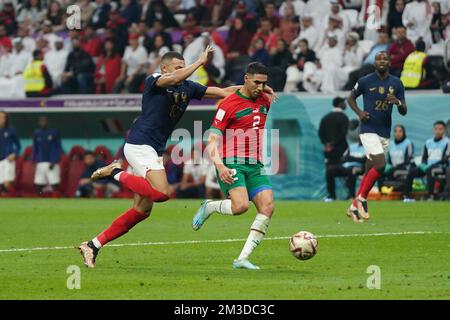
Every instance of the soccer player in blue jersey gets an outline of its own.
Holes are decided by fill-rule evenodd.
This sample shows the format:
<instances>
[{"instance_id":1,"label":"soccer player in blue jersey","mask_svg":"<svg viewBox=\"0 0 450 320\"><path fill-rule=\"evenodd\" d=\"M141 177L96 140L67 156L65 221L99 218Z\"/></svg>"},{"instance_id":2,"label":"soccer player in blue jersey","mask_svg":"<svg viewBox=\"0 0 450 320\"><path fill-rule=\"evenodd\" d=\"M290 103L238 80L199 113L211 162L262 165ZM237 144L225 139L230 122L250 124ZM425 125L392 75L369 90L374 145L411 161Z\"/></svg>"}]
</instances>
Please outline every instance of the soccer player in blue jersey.
<instances>
[{"instance_id":1,"label":"soccer player in blue jersey","mask_svg":"<svg viewBox=\"0 0 450 320\"><path fill-rule=\"evenodd\" d=\"M6 112L0 110L0 194L7 192L11 194L13 191L13 183L15 179L15 174L16 168L15 161L18 156L20 152L21 146L19 139L17 137L14 127L9 125L8 116Z\"/></svg>"},{"instance_id":2,"label":"soccer player in blue jersey","mask_svg":"<svg viewBox=\"0 0 450 320\"><path fill-rule=\"evenodd\" d=\"M168 139L178 121L184 113L191 99L199 100L204 97L208 98L221 99L234 92L242 86L224 88L212 87L207 87L185 79L191 75L201 66L206 64L213 51L212 47L208 45L196 62L186 67L183 55L176 52L167 52L161 59L161 68L162 74L153 74L146 79L142 102L142 113L134 123L127 138L124 148L124 154L135 175L123 171L120 163L113 163L94 172L91 178L96 179L106 177L112 177L135 193L133 207L114 220L111 226L90 241L82 243L79 248L87 267L94 267L99 249L107 243L123 235L141 221L149 216L154 202L163 202L169 199L170 190L163 164L162 156ZM266 87L266 92L275 97L271 88Z\"/></svg>"},{"instance_id":3,"label":"soccer player in blue jersey","mask_svg":"<svg viewBox=\"0 0 450 320\"><path fill-rule=\"evenodd\" d=\"M364 147L367 159L365 173L355 197L351 205L347 211L347 215L355 221L361 222L370 218L367 201L367 195L377 180L384 172L386 163L385 156L388 148L391 128L392 114L393 105L396 105L399 113L404 116L407 112L403 85L399 78L389 74L390 60L389 56L384 50L376 54L374 64L375 72L359 79L352 90L348 100L349 104L352 109L358 116L361 121L360 139ZM358 107L356 100L361 94L363 97L363 111Z\"/></svg>"}]
</instances>

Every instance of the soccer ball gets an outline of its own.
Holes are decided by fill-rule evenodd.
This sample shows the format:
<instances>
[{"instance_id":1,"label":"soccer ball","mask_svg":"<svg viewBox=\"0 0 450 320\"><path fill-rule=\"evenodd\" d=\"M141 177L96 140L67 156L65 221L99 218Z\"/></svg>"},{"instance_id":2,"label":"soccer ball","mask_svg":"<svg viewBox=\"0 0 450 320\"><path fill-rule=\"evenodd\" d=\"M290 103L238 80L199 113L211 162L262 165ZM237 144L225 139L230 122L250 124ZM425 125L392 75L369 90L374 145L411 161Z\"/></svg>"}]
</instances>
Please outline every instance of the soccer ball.
<instances>
[{"instance_id":1,"label":"soccer ball","mask_svg":"<svg viewBox=\"0 0 450 320\"><path fill-rule=\"evenodd\" d=\"M315 256L318 250L318 241L316 237L311 233L307 231L300 231L292 236L289 241L289 249L293 256L300 260L306 260L310 259Z\"/></svg>"}]
</instances>

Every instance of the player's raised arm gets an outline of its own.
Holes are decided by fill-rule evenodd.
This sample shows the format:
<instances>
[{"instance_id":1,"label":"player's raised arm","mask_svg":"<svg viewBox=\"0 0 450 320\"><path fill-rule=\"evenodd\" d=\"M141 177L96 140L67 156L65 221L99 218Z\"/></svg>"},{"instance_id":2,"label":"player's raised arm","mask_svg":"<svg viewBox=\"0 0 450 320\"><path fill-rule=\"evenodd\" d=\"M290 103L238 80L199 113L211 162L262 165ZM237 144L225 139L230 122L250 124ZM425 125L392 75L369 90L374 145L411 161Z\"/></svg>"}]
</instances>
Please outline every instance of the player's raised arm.
<instances>
[{"instance_id":1,"label":"player's raised arm","mask_svg":"<svg viewBox=\"0 0 450 320\"><path fill-rule=\"evenodd\" d=\"M214 50L211 46L207 46L196 62L186 67L182 56L176 57L169 56L167 60L163 55L161 65L162 75L158 78L156 82L156 86L164 88L180 84L181 82L185 80L190 76L201 66L205 64L208 60L208 56L214 52Z\"/></svg>"},{"instance_id":2,"label":"player's raised arm","mask_svg":"<svg viewBox=\"0 0 450 320\"><path fill-rule=\"evenodd\" d=\"M208 87L205 93L205 98L214 99L222 99L235 92L243 87L242 85L237 85L239 86L232 86L224 88L214 87ZM277 101L278 97L271 87L266 85L264 88L264 92L269 96L271 102Z\"/></svg>"}]
</instances>

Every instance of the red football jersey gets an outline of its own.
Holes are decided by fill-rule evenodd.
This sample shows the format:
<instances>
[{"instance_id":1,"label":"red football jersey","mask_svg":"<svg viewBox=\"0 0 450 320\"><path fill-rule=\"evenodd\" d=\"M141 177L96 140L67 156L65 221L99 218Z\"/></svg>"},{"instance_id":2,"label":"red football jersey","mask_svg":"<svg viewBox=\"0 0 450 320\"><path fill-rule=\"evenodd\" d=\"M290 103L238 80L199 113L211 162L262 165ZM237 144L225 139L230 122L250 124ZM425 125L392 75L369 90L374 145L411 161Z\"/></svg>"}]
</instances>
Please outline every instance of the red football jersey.
<instances>
[{"instance_id":1,"label":"red football jersey","mask_svg":"<svg viewBox=\"0 0 450 320\"><path fill-rule=\"evenodd\" d=\"M211 127L212 131L220 130L223 137L221 144L219 148L222 158L250 158L262 161L262 152L264 132L264 128L270 106L270 99L264 94L255 100L246 97L238 90L230 95L222 101L219 105Z\"/></svg>"}]
</instances>

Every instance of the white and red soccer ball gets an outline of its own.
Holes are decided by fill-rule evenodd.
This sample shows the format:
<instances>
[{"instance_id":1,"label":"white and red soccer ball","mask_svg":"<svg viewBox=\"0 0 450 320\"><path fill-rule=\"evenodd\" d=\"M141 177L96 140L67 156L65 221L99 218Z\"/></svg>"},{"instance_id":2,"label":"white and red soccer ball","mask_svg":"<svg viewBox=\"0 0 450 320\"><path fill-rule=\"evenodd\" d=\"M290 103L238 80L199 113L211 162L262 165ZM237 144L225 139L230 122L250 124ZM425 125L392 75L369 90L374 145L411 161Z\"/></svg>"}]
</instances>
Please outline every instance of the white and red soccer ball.
<instances>
[{"instance_id":1,"label":"white and red soccer ball","mask_svg":"<svg viewBox=\"0 0 450 320\"><path fill-rule=\"evenodd\" d=\"M307 231L300 231L292 236L289 241L289 249L293 256L300 260L306 260L310 259L314 257L318 250L318 241L316 237L311 233Z\"/></svg>"}]
</instances>

